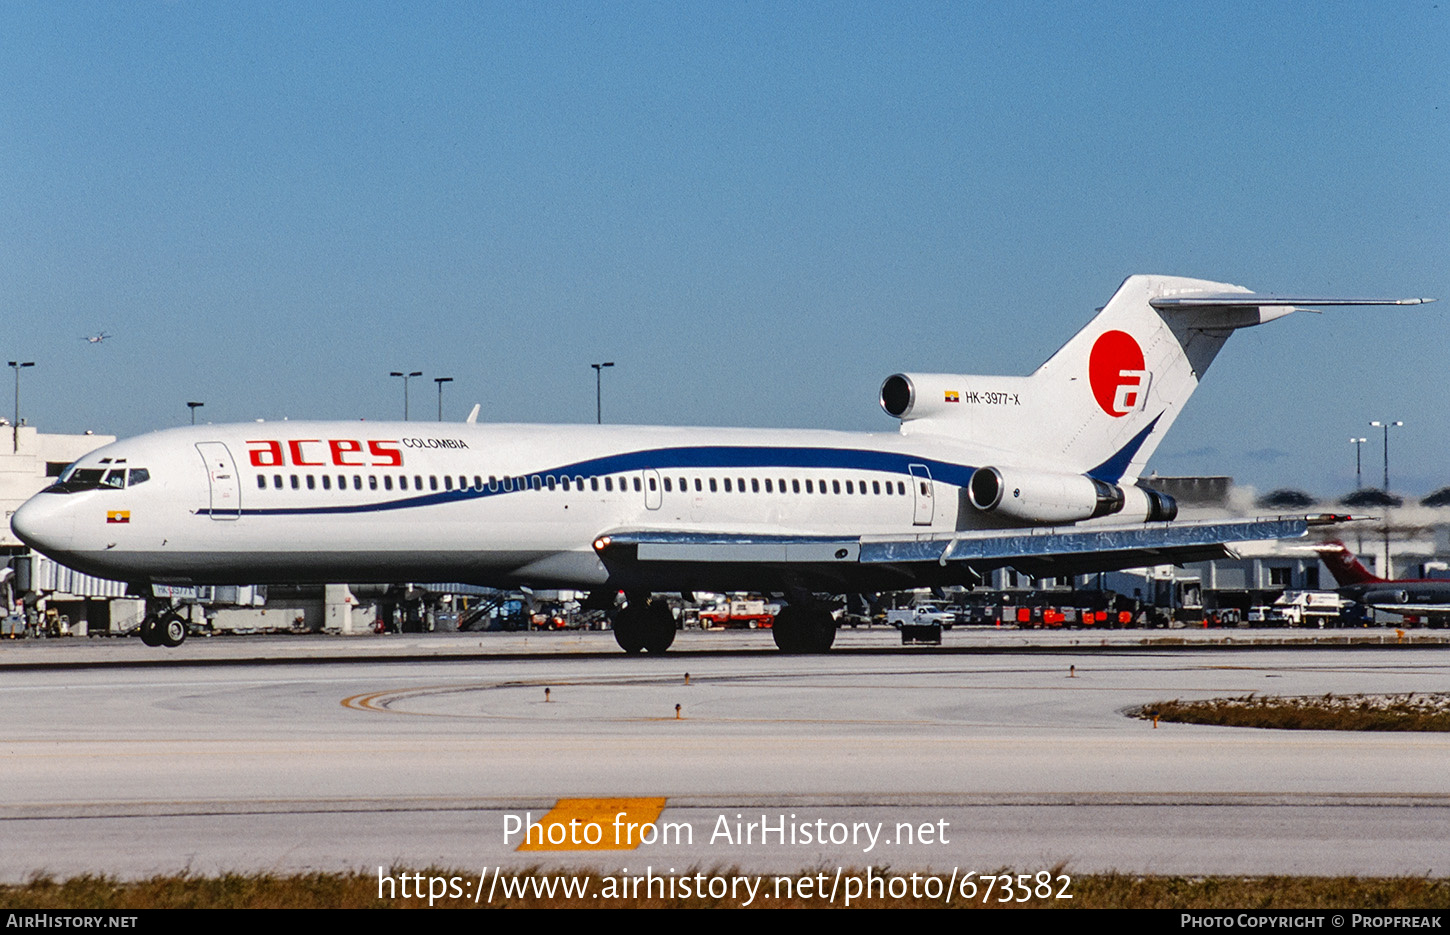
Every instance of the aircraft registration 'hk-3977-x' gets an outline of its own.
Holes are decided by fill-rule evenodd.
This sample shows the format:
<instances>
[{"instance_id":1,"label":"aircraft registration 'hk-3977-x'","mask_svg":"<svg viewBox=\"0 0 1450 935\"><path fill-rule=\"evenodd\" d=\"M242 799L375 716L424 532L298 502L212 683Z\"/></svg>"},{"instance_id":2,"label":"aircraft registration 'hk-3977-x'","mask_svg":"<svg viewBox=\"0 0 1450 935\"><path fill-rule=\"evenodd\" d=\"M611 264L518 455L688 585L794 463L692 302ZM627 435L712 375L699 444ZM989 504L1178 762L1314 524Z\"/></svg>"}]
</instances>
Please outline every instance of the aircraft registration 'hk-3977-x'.
<instances>
[{"instance_id":1,"label":"aircraft registration 'hk-3977-x'","mask_svg":"<svg viewBox=\"0 0 1450 935\"><path fill-rule=\"evenodd\" d=\"M627 600L612 618L617 641L627 652L667 650L677 626L660 592L751 591L778 593L787 601L773 627L777 645L788 652L824 652L834 638L833 596L913 587L980 583L985 572L1007 566L1036 577L1223 557L1228 542L1302 536L1311 518L1283 517L1227 522L1176 522L1176 504L1138 481L1146 463L1231 332L1287 315L1298 306L1418 304L1426 300L1262 296L1235 285L1176 277L1129 277L1096 317L1029 377L899 373L883 381L879 403L902 424L896 433L618 426L501 425L291 421L177 428L111 444L83 457L12 516L18 538L65 565L135 585L443 581L588 590L594 606L612 607L620 590ZM159 603L142 629L152 642L178 643L186 628Z\"/></svg>"}]
</instances>

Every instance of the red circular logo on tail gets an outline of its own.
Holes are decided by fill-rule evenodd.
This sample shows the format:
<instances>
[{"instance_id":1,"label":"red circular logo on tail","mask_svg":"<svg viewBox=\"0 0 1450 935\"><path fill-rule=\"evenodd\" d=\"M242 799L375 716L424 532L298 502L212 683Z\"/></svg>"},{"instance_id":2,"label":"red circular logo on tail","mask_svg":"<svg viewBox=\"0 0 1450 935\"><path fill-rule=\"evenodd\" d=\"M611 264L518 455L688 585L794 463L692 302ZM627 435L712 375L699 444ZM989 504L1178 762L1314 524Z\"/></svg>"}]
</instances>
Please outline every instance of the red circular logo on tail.
<instances>
[{"instance_id":1,"label":"red circular logo on tail","mask_svg":"<svg viewBox=\"0 0 1450 935\"><path fill-rule=\"evenodd\" d=\"M1145 360L1141 348L1133 337L1126 332L1114 330L1103 333L1094 343L1089 358L1089 380L1095 399L1104 412L1116 418L1142 408L1145 402L1150 376L1144 368Z\"/></svg>"}]
</instances>

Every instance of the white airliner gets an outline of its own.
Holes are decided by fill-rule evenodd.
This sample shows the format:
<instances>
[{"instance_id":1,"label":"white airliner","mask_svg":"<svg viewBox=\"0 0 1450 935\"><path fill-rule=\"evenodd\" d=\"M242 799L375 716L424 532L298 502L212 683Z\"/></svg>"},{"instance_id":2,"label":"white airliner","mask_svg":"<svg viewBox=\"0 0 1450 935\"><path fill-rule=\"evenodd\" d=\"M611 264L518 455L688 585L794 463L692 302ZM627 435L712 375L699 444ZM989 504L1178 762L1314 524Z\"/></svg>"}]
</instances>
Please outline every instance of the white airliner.
<instances>
[{"instance_id":1,"label":"white airliner","mask_svg":"<svg viewBox=\"0 0 1450 935\"><path fill-rule=\"evenodd\" d=\"M672 643L676 623L657 592L752 591L780 593L789 601L774 625L776 643L787 652L824 652L835 636L829 596L931 585L979 583L984 572L1006 566L1039 577L1223 556L1228 542L1304 535L1305 516L1233 522L1177 523L1173 500L1138 483L1146 463L1231 332L1291 313L1295 306L1417 304L1423 299L1344 299L1258 295L1234 285L1175 277L1133 275L1084 329L1028 377L901 373L883 381L880 405L902 423L897 433L695 428L285 421L172 429L114 443L84 456L13 515L14 533L33 548L86 573L145 585L444 581L589 590L602 608L622 589L628 602L613 617L615 636L624 650L662 652ZM187 630L164 604L154 602L142 632L150 643L178 644Z\"/></svg>"}]
</instances>

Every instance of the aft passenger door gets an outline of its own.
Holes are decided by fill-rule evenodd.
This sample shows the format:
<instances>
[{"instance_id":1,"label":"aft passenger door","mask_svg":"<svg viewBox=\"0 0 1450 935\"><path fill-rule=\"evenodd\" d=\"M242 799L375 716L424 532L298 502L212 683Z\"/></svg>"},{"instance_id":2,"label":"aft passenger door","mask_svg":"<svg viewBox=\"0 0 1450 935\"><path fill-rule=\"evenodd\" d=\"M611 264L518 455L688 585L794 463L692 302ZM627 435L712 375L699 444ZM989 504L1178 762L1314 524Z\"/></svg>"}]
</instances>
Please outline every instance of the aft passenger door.
<instances>
[{"instance_id":1,"label":"aft passenger door","mask_svg":"<svg viewBox=\"0 0 1450 935\"><path fill-rule=\"evenodd\" d=\"M923 464L910 464L909 470L913 480L913 491L915 508L914 517L914 525L931 525L934 514L934 499L933 482L927 466Z\"/></svg>"},{"instance_id":2,"label":"aft passenger door","mask_svg":"<svg viewBox=\"0 0 1450 935\"><path fill-rule=\"evenodd\" d=\"M240 485L233 458L225 444L220 442L206 442L195 444L206 466L210 493L210 507L209 514L213 520L236 520L240 514Z\"/></svg>"}]
</instances>

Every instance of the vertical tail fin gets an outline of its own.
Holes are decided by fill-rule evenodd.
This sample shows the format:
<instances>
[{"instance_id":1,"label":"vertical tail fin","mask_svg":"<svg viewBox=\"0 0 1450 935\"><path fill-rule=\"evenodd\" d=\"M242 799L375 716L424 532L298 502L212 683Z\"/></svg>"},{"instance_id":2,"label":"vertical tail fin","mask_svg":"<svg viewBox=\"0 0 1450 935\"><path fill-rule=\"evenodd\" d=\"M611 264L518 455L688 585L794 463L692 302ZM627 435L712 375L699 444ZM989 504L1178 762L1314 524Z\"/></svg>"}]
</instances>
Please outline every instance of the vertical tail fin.
<instances>
[{"instance_id":1,"label":"vertical tail fin","mask_svg":"<svg viewBox=\"0 0 1450 935\"><path fill-rule=\"evenodd\" d=\"M1343 543L1334 539L1316 547L1321 559L1341 587L1356 585L1384 583L1385 580L1371 573Z\"/></svg>"},{"instance_id":2,"label":"vertical tail fin","mask_svg":"<svg viewBox=\"0 0 1450 935\"><path fill-rule=\"evenodd\" d=\"M999 449L1016 464L1081 475L1112 484L1134 483L1232 331L1288 315L1299 305L1353 305L1420 304L1424 299L1361 299L1286 297L1256 294L1238 285L1182 277L1135 275L1125 280L1100 313L1027 378L932 374L896 374L882 385L882 404L888 413L903 420L903 431L950 435L985 449Z\"/></svg>"}]
</instances>

